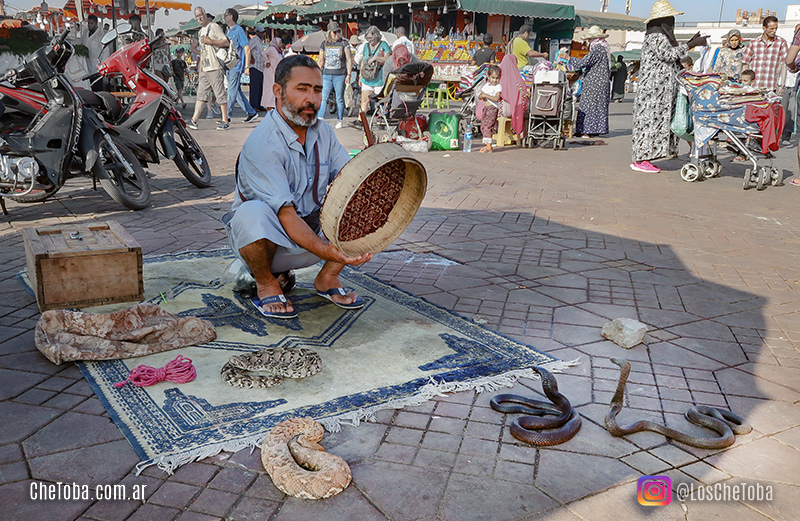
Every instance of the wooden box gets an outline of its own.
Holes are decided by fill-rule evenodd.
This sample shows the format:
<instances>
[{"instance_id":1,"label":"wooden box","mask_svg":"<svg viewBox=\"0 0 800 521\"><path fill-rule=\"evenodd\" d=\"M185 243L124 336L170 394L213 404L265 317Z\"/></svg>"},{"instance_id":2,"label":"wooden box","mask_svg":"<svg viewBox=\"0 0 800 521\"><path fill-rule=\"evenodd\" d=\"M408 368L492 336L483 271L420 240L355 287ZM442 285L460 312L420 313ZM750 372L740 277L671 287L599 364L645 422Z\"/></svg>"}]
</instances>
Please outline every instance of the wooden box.
<instances>
[{"instance_id":1,"label":"wooden box","mask_svg":"<svg viewBox=\"0 0 800 521\"><path fill-rule=\"evenodd\" d=\"M27 228L23 230L28 273L40 310L76 307L143 300L142 259L141 248L131 235L116 221L87 225L62 225L37 229Z\"/></svg>"}]
</instances>

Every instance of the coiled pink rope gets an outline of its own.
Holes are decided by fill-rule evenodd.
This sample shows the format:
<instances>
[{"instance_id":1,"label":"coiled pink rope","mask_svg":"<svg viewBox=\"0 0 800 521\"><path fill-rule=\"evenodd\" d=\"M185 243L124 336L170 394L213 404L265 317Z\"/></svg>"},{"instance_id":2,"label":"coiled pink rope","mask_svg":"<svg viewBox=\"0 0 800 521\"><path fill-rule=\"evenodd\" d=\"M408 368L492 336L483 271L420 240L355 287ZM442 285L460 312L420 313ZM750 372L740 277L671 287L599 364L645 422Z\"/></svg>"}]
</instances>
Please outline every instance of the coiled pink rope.
<instances>
[{"instance_id":1,"label":"coiled pink rope","mask_svg":"<svg viewBox=\"0 0 800 521\"><path fill-rule=\"evenodd\" d=\"M132 370L129 376L125 381L114 383L114 387L121 387L130 381L133 385L141 387L147 386L151 386L163 381L168 380L175 383L187 383L195 379L197 375L191 360L179 354L175 359L169 362L162 368L156 368L145 365L138 366Z\"/></svg>"}]
</instances>

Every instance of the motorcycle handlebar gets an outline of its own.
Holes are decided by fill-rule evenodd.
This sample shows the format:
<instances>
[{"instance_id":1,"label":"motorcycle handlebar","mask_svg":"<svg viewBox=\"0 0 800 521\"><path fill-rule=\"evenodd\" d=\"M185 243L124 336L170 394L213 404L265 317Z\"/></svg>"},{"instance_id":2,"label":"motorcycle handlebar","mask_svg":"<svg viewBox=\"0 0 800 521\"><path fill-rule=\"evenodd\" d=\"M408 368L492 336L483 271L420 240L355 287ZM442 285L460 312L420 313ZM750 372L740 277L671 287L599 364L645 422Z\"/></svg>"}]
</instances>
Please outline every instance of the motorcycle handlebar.
<instances>
[{"instance_id":1,"label":"motorcycle handlebar","mask_svg":"<svg viewBox=\"0 0 800 521\"><path fill-rule=\"evenodd\" d=\"M70 31L70 29L69 28L65 28L55 39L53 43L56 45L63 44L67 37Z\"/></svg>"}]
</instances>

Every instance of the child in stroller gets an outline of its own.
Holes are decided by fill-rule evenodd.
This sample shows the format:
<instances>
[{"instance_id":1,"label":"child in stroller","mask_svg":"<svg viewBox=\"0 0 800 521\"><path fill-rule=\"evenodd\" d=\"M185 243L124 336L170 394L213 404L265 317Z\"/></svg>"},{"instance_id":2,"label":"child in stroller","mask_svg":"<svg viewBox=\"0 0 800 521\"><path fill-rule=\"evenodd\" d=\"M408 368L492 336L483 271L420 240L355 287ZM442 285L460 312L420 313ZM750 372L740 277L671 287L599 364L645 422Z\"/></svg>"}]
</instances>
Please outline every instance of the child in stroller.
<instances>
[{"instance_id":1,"label":"child in stroller","mask_svg":"<svg viewBox=\"0 0 800 521\"><path fill-rule=\"evenodd\" d=\"M425 92L433 74L433 66L426 62L418 61L413 61L404 64L389 73L386 80L382 98L376 100L376 108L369 122L369 127L375 142L383 142L394 141L396 137L407 133L399 127L410 125L412 129L407 137L419 139L426 139L430 148L431 136L420 127L416 113L424 99ZM405 46L398 46L399 50Z\"/></svg>"}]
</instances>

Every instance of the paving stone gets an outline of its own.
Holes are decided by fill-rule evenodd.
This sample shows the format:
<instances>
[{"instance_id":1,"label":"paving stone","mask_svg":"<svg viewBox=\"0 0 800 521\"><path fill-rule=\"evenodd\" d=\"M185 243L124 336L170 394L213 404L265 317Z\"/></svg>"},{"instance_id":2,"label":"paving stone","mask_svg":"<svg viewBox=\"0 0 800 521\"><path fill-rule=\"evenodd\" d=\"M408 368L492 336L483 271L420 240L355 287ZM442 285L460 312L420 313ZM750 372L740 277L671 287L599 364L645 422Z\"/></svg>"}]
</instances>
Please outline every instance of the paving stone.
<instances>
[{"instance_id":1,"label":"paving stone","mask_svg":"<svg viewBox=\"0 0 800 521\"><path fill-rule=\"evenodd\" d=\"M123 435L112 421L106 418L76 413L67 412L25 440L22 445L28 457L34 457L101 443L124 439Z\"/></svg>"},{"instance_id":2,"label":"paving stone","mask_svg":"<svg viewBox=\"0 0 800 521\"><path fill-rule=\"evenodd\" d=\"M125 439L97 445L88 446L29 459L31 477L35 479L50 481L74 482L83 485L101 485L115 483L123 477L140 461L129 444ZM107 462L112 460L115 465L98 465L98 462Z\"/></svg>"},{"instance_id":3,"label":"paving stone","mask_svg":"<svg viewBox=\"0 0 800 521\"><path fill-rule=\"evenodd\" d=\"M394 425L414 428L423 429L427 426L430 416L426 414L421 414L404 411L398 411L394 421Z\"/></svg>"},{"instance_id":4,"label":"paving stone","mask_svg":"<svg viewBox=\"0 0 800 521\"><path fill-rule=\"evenodd\" d=\"M343 425L339 432L327 433L322 443L326 450L341 457L349 462L361 461L372 457L378 449L386 432L389 427L384 424L369 422L363 422L357 427Z\"/></svg>"},{"instance_id":5,"label":"paving stone","mask_svg":"<svg viewBox=\"0 0 800 521\"><path fill-rule=\"evenodd\" d=\"M417 447L396 444L384 442L379 448L375 455L377 459L398 463L410 464L413 460L417 450Z\"/></svg>"},{"instance_id":6,"label":"paving stone","mask_svg":"<svg viewBox=\"0 0 800 521\"><path fill-rule=\"evenodd\" d=\"M148 503L172 507L182 509L190 504L195 496L200 493L200 488L198 487L181 483L167 481L161 485L155 493L148 499Z\"/></svg>"},{"instance_id":7,"label":"paving stone","mask_svg":"<svg viewBox=\"0 0 800 521\"><path fill-rule=\"evenodd\" d=\"M519 483L534 484L535 467L531 465L514 462L499 460L496 464L494 471L494 478L507 481L514 481Z\"/></svg>"},{"instance_id":8,"label":"paving stone","mask_svg":"<svg viewBox=\"0 0 800 521\"><path fill-rule=\"evenodd\" d=\"M122 521L132 514L138 508L142 505L142 501L98 501L93 504L85 514L86 518L100 521Z\"/></svg>"},{"instance_id":9,"label":"paving stone","mask_svg":"<svg viewBox=\"0 0 800 521\"><path fill-rule=\"evenodd\" d=\"M203 513L211 516L224 517L239 498L239 495L214 489L206 489L201 491L199 496L191 502L188 507L191 510Z\"/></svg>"},{"instance_id":10,"label":"paving stone","mask_svg":"<svg viewBox=\"0 0 800 521\"><path fill-rule=\"evenodd\" d=\"M8 445L0 446L0 464L5 464L23 460L23 455L19 445L15 444L10 444Z\"/></svg>"},{"instance_id":11,"label":"paving stone","mask_svg":"<svg viewBox=\"0 0 800 521\"><path fill-rule=\"evenodd\" d=\"M337 495L322 501L312 501L290 498L281 506L280 511L270 520L275 521L288 521L321 519L332 521L383 521L387 519L354 487L350 486L341 493Z\"/></svg>"},{"instance_id":12,"label":"paving stone","mask_svg":"<svg viewBox=\"0 0 800 521\"><path fill-rule=\"evenodd\" d=\"M477 455L489 457L493 457L497 456L499 443L496 441L472 438L465 438L462 443L459 452L460 454L471 455Z\"/></svg>"},{"instance_id":13,"label":"paving stone","mask_svg":"<svg viewBox=\"0 0 800 521\"><path fill-rule=\"evenodd\" d=\"M276 488L271 479L267 474L261 474L244 494L248 496L266 499L277 502L282 502L287 497L283 492Z\"/></svg>"},{"instance_id":14,"label":"paving stone","mask_svg":"<svg viewBox=\"0 0 800 521\"><path fill-rule=\"evenodd\" d=\"M461 435L464 432L466 421L452 418L432 417L429 426L429 430Z\"/></svg>"},{"instance_id":15,"label":"paving stone","mask_svg":"<svg viewBox=\"0 0 800 521\"><path fill-rule=\"evenodd\" d=\"M180 514L176 521L222 521L221 517L214 516L192 511L188 511Z\"/></svg>"},{"instance_id":16,"label":"paving stone","mask_svg":"<svg viewBox=\"0 0 800 521\"><path fill-rule=\"evenodd\" d=\"M620 460L627 464L644 475L656 475L672 467L673 466L645 451L641 451L622 458Z\"/></svg>"},{"instance_id":17,"label":"paving stone","mask_svg":"<svg viewBox=\"0 0 800 521\"><path fill-rule=\"evenodd\" d=\"M60 372L59 375L51 377L37 384L37 388L50 391L54 391L59 392L64 390L70 386L75 383L74 379L63 377Z\"/></svg>"},{"instance_id":18,"label":"paving stone","mask_svg":"<svg viewBox=\"0 0 800 521\"><path fill-rule=\"evenodd\" d=\"M800 450L800 427L795 427L783 432L773 435L772 438L780 441L796 449Z\"/></svg>"},{"instance_id":19,"label":"paving stone","mask_svg":"<svg viewBox=\"0 0 800 521\"><path fill-rule=\"evenodd\" d=\"M74 412L95 415L99 416L106 415L107 413L98 397L90 397L72 409L72 412Z\"/></svg>"},{"instance_id":20,"label":"paving stone","mask_svg":"<svg viewBox=\"0 0 800 521\"><path fill-rule=\"evenodd\" d=\"M725 452L707 457L706 461L718 469L736 477L779 482L795 485L800 485L800 469L796 464L800 455L800 451L770 438L761 438L740 446L735 446Z\"/></svg>"},{"instance_id":21,"label":"paving stone","mask_svg":"<svg viewBox=\"0 0 800 521\"><path fill-rule=\"evenodd\" d=\"M419 445L423 437L424 431L404 428L400 427L391 427L386 437L386 442L398 444L415 446Z\"/></svg>"},{"instance_id":22,"label":"paving stone","mask_svg":"<svg viewBox=\"0 0 800 521\"><path fill-rule=\"evenodd\" d=\"M721 481L727 480L731 478L729 474L722 472L705 462L697 462L681 467L681 471L689 475L704 485L712 485Z\"/></svg>"},{"instance_id":23,"label":"paving stone","mask_svg":"<svg viewBox=\"0 0 800 521\"><path fill-rule=\"evenodd\" d=\"M170 521L176 517L180 510L173 508L151 504L145 504L140 506L128 520L129 521Z\"/></svg>"},{"instance_id":24,"label":"paving stone","mask_svg":"<svg viewBox=\"0 0 800 521\"><path fill-rule=\"evenodd\" d=\"M0 369L0 380L3 381L3 385L0 389L0 400L7 400L24 393L38 384L48 377L38 373L25 372L5 369Z\"/></svg>"},{"instance_id":25,"label":"paving stone","mask_svg":"<svg viewBox=\"0 0 800 521\"><path fill-rule=\"evenodd\" d=\"M781 385L774 384L759 378L754 377L736 369L731 368L718 371L715 374L722 389L725 394L792 402L800 401L800 392Z\"/></svg>"},{"instance_id":26,"label":"paving stone","mask_svg":"<svg viewBox=\"0 0 800 521\"><path fill-rule=\"evenodd\" d=\"M458 452L462 442L462 438L460 436L430 431L425 433L420 447L431 449L451 452Z\"/></svg>"},{"instance_id":27,"label":"paving stone","mask_svg":"<svg viewBox=\"0 0 800 521\"><path fill-rule=\"evenodd\" d=\"M481 476L488 476L492 475L496 461L494 458L467 454L458 454L456 458L456 463L453 470L455 472L466 474Z\"/></svg>"},{"instance_id":28,"label":"paving stone","mask_svg":"<svg viewBox=\"0 0 800 521\"><path fill-rule=\"evenodd\" d=\"M461 419L465 419L469 416L470 406L465 404L443 402L439 402L435 410L435 414L440 416L457 418Z\"/></svg>"},{"instance_id":29,"label":"paving stone","mask_svg":"<svg viewBox=\"0 0 800 521\"><path fill-rule=\"evenodd\" d=\"M466 427L465 436L487 440L498 440L502 432L502 426L498 425L474 421L469 421Z\"/></svg>"},{"instance_id":30,"label":"paving stone","mask_svg":"<svg viewBox=\"0 0 800 521\"><path fill-rule=\"evenodd\" d=\"M256 478L257 474L250 471L244 471L240 469L228 468L223 468L217 474L209 483L208 487L238 494L244 492Z\"/></svg>"},{"instance_id":31,"label":"paving stone","mask_svg":"<svg viewBox=\"0 0 800 521\"><path fill-rule=\"evenodd\" d=\"M57 394L55 392L42 390L41 389L33 388L23 393L15 398L16 402L29 404L32 405L40 405ZM12 373L16 375L20 373Z\"/></svg>"},{"instance_id":32,"label":"paving stone","mask_svg":"<svg viewBox=\"0 0 800 521\"><path fill-rule=\"evenodd\" d=\"M41 405L57 409L66 410L72 409L86 400L86 396L64 393L59 393Z\"/></svg>"},{"instance_id":33,"label":"paving stone","mask_svg":"<svg viewBox=\"0 0 800 521\"><path fill-rule=\"evenodd\" d=\"M665 461L674 467L682 466L695 460L694 456L673 445L667 444L650 449L648 452L660 459Z\"/></svg>"},{"instance_id":34,"label":"paving stone","mask_svg":"<svg viewBox=\"0 0 800 521\"><path fill-rule=\"evenodd\" d=\"M24 461L16 461L18 462L9 463L0 465L0 485L24 480L29 478L27 466Z\"/></svg>"},{"instance_id":35,"label":"paving stone","mask_svg":"<svg viewBox=\"0 0 800 521\"><path fill-rule=\"evenodd\" d=\"M639 473L616 459L554 451L542 451L537 470L535 485L550 496L561 502L569 502L606 489L611 487L622 481L638 478Z\"/></svg>"},{"instance_id":36,"label":"paving stone","mask_svg":"<svg viewBox=\"0 0 800 521\"><path fill-rule=\"evenodd\" d=\"M420 447L413 462L414 465L434 470L441 470L448 471L452 469L456 458L456 454L451 452L433 450Z\"/></svg>"},{"instance_id":37,"label":"paving stone","mask_svg":"<svg viewBox=\"0 0 800 521\"><path fill-rule=\"evenodd\" d=\"M436 514L447 480L447 472L411 467L385 462L374 462L376 463L352 465L353 482L370 502L390 519L398 521L410 521Z\"/></svg>"},{"instance_id":38,"label":"paving stone","mask_svg":"<svg viewBox=\"0 0 800 521\"><path fill-rule=\"evenodd\" d=\"M0 402L0 417L5 418L14 418L13 422L5 421L0 423L0 445L24 439L57 416L60 412L55 410L23 404L8 402Z\"/></svg>"},{"instance_id":39,"label":"paving stone","mask_svg":"<svg viewBox=\"0 0 800 521\"><path fill-rule=\"evenodd\" d=\"M448 483L446 494L441 507L441 518L446 521L491 520L496 521L515 520L527 515L552 509L558 504L531 485L502 481L494 481L486 477L454 475ZM490 495L485 492L491 490Z\"/></svg>"},{"instance_id":40,"label":"paving stone","mask_svg":"<svg viewBox=\"0 0 800 521\"><path fill-rule=\"evenodd\" d=\"M48 486L52 484L44 484L34 481L26 480L0 486L0 503L3 507L3 519L14 520L34 520L43 519L55 521L72 521L88 508L92 501L85 500L52 500L46 495L50 489L41 489L42 486ZM31 488L33 484L34 488L35 498L31 499ZM55 488L53 493L59 492Z\"/></svg>"}]
</instances>

